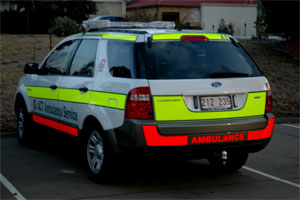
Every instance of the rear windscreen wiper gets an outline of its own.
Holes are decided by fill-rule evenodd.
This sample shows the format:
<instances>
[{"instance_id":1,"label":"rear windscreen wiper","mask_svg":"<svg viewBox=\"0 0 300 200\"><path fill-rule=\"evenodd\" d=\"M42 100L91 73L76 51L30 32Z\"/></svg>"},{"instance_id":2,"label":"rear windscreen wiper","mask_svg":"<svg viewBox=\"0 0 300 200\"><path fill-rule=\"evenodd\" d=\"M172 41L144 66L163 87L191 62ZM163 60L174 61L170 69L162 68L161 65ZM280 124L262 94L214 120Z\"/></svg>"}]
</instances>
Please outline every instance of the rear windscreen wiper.
<instances>
[{"instance_id":1,"label":"rear windscreen wiper","mask_svg":"<svg viewBox=\"0 0 300 200\"><path fill-rule=\"evenodd\" d=\"M239 77L250 77L250 74L245 73L241 73L227 72L220 72L218 73L212 73L210 76L210 78L224 78Z\"/></svg>"}]
</instances>

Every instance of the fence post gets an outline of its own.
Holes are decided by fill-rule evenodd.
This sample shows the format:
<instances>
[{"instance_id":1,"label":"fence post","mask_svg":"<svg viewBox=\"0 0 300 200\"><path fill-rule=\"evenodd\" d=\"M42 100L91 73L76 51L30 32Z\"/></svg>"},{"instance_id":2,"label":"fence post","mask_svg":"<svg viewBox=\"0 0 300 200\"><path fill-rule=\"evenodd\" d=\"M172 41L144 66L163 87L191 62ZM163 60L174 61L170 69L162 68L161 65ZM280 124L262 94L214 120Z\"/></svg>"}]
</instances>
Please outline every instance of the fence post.
<instances>
[{"instance_id":1,"label":"fence post","mask_svg":"<svg viewBox=\"0 0 300 200\"><path fill-rule=\"evenodd\" d=\"M49 36L49 40L50 46L49 44L50 48L50 52L52 48L52 30L50 29L48 30Z\"/></svg>"},{"instance_id":2,"label":"fence post","mask_svg":"<svg viewBox=\"0 0 300 200\"><path fill-rule=\"evenodd\" d=\"M33 52L33 59L35 63L36 57L36 47L34 47Z\"/></svg>"}]
</instances>

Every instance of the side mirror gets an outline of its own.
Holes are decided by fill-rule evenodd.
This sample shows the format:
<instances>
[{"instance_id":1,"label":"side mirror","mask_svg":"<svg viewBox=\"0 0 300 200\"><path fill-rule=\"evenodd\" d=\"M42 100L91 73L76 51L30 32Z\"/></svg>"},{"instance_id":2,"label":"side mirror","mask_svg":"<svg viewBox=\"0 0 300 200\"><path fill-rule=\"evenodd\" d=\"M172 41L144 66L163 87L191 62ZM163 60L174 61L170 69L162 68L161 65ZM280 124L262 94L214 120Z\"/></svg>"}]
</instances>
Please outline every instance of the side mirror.
<instances>
[{"instance_id":1,"label":"side mirror","mask_svg":"<svg viewBox=\"0 0 300 200\"><path fill-rule=\"evenodd\" d=\"M37 74L38 70L38 66L40 66L36 63L27 63L26 65L25 63L24 73L27 74Z\"/></svg>"}]
</instances>

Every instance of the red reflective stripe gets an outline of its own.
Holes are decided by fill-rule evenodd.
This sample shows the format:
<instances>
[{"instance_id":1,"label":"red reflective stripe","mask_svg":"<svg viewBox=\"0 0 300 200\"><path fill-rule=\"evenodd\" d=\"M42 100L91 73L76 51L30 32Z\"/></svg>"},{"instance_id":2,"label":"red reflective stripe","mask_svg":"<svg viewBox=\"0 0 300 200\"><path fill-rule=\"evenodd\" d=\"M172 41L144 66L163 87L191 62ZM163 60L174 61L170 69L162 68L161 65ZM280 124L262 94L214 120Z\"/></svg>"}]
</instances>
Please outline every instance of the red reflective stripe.
<instances>
[{"instance_id":1,"label":"red reflective stripe","mask_svg":"<svg viewBox=\"0 0 300 200\"><path fill-rule=\"evenodd\" d=\"M261 130L251 131L248 132L247 140L255 140L268 138L272 136L272 134L274 126L275 118L272 118L268 120L268 123L265 129Z\"/></svg>"},{"instance_id":2,"label":"red reflective stripe","mask_svg":"<svg viewBox=\"0 0 300 200\"><path fill-rule=\"evenodd\" d=\"M161 136L158 132L157 127L154 125L144 125L142 126L147 146L179 146L188 145L188 136ZM247 135L247 140L257 140L261 139L270 138L272 135L273 130L274 126L275 118L268 119L268 123L265 129L253 131L249 131Z\"/></svg>"},{"instance_id":3,"label":"red reflective stripe","mask_svg":"<svg viewBox=\"0 0 300 200\"><path fill-rule=\"evenodd\" d=\"M56 122L42 117L36 115L32 115L33 117L33 121L40 124L47 126L52 128L69 134L74 136L78 136L78 129L70 126L65 125L61 123Z\"/></svg>"},{"instance_id":4,"label":"red reflective stripe","mask_svg":"<svg viewBox=\"0 0 300 200\"><path fill-rule=\"evenodd\" d=\"M144 125L142 126L147 146L178 146L187 145L188 143L188 136L162 136L158 134L157 127L154 125Z\"/></svg>"},{"instance_id":5,"label":"red reflective stripe","mask_svg":"<svg viewBox=\"0 0 300 200\"><path fill-rule=\"evenodd\" d=\"M67 133L74 136L78 136L78 129L73 127L58 123L59 125L58 130L62 131L63 132Z\"/></svg>"}]
</instances>

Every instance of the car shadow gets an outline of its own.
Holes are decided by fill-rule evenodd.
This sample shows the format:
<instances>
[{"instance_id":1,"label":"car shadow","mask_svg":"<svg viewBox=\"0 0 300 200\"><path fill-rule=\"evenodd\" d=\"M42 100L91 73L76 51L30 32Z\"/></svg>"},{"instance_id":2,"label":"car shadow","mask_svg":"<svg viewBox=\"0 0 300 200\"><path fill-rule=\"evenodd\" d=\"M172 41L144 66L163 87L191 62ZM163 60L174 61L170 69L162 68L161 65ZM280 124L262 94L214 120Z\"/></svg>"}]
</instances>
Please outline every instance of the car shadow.
<instances>
[{"instance_id":1,"label":"car shadow","mask_svg":"<svg viewBox=\"0 0 300 200\"><path fill-rule=\"evenodd\" d=\"M103 180L97 181L89 179L95 183L119 185L134 185L145 186L149 184L161 184L166 185L170 184L175 185L181 185L185 183L191 183L203 180L210 182L209 180L216 179L220 180L225 177L229 176L229 174L224 172L219 171L211 167L206 159L196 160L186 160L179 156L173 155L171 156L155 154L157 155L137 154L122 154L115 158ZM50 131L47 129L43 129L39 135L35 137L35 139L29 148L35 151L42 152L56 158L73 166L81 173L82 172L86 174L84 176L89 177L86 168L80 155L81 154L78 139L63 133ZM235 172L233 174L237 174L240 172Z\"/></svg>"}]
</instances>

